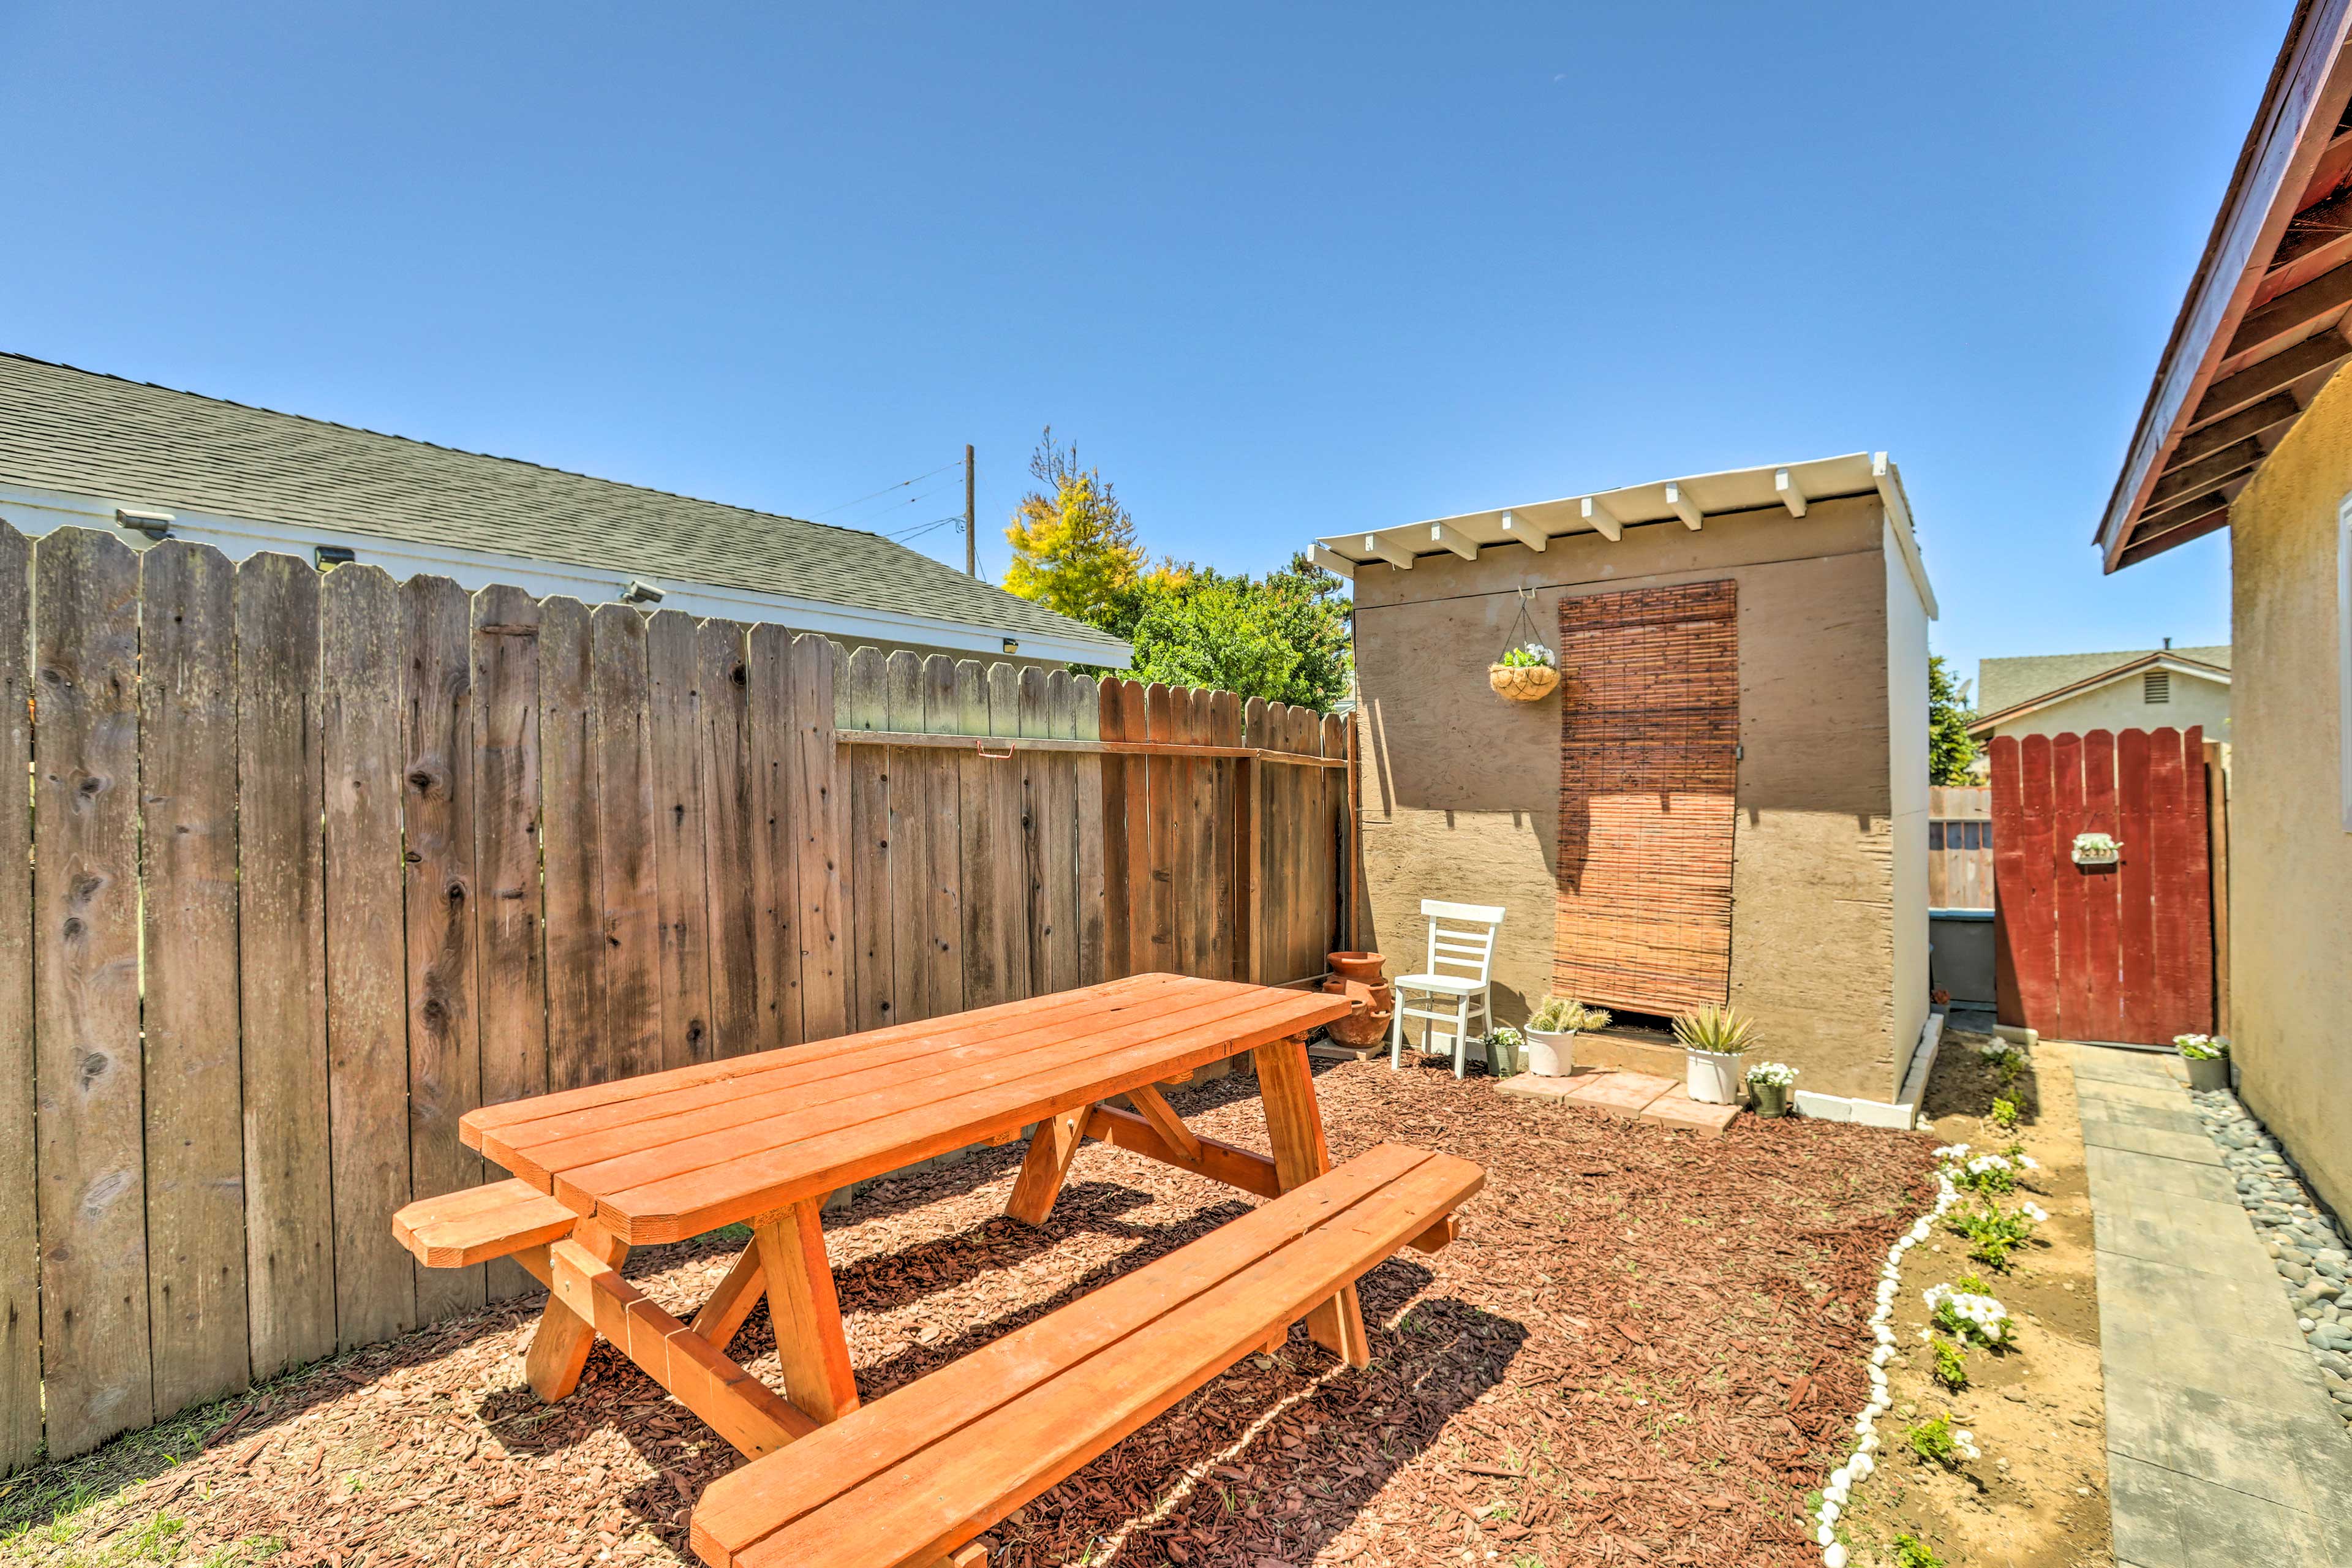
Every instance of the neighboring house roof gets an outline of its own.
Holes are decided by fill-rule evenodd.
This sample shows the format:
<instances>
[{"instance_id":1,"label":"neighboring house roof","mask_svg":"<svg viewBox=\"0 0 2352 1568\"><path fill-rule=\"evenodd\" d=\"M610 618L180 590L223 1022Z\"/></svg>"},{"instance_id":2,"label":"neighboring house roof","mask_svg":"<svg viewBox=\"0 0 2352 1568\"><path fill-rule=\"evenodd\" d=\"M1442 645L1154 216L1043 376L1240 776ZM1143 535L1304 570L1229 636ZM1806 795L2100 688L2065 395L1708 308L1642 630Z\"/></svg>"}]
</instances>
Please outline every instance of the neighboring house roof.
<instances>
[{"instance_id":1,"label":"neighboring house roof","mask_svg":"<svg viewBox=\"0 0 2352 1568\"><path fill-rule=\"evenodd\" d=\"M2230 647L2225 646L2147 651L2142 653L2063 655L1982 660L1979 666L1979 715L1969 724L1969 733L1981 735L2042 710L2129 679L2151 669L2163 669L2225 685L2231 683Z\"/></svg>"},{"instance_id":2,"label":"neighboring house roof","mask_svg":"<svg viewBox=\"0 0 2352 1568\"><path fill-rule=\"evenodd\" d=\"M1882 497L1906 568L1928 619L1940 613L1918 551L1899 470L1882 451L1716 472L1325 537L1316 541L1310 553L1316 564L1351 579L1359 568L1384 563L1393 570L1410 570L1416 556L1450 552L1475 561L1481 547L1517 544L1540 551L1552 539L1594 532L1615 543L1627 527L1670 522L1697 531L1708 516L1767 510L1802 519L1810 502L1874 493Z\"/></svg>"},{"instance_id":3,"label":"neighboring house roof","mask_svg":"<svg viewBox=\"0 0 2352 1568\"><path fill-rule=\"evenodd\" d=\"M2287 35L2159 364L2096 537L2109 573L2229 525L2231 504L2327 380L2352 353L2347 310L2352 304L2352 8L2340 0L2298 0Z\"/></svg>"},{"instance_id":4,"label":"neighboring house roof","mask_svg":"<svg viewBox=\"0 0 2352 1568\"><path fill-rule=\"evenodd\" d=\"M1125 665L1126 643L876 534L744 509L247 405L0 353L0 480L65 492L456 549L495 552L640 577L831 604L1036 638Z\"/></svg>"},{"instance_id":5,"label":"neighboring house roof","mask_svg":"<svg viewBox=\"0 0 2352 1568\"><path fill-rule=\"evenodd\" d=\"M1980 659L1974 705L1979 713L1991 713L2100 675L2115 673L2155 656L2168 654L2197 664L2213 666L2226 672L2231 667L2231 647L2214 646L2015 657Z\"/></svg>"}]
</instances>

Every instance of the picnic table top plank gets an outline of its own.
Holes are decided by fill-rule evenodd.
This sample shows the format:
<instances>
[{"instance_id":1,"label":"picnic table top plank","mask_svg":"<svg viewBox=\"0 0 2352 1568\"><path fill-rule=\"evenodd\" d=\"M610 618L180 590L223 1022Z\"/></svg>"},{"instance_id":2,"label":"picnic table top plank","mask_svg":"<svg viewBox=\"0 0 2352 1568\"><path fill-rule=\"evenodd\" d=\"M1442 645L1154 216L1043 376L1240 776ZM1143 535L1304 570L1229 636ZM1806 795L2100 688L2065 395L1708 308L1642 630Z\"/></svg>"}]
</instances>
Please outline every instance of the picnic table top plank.
<instances>
[{"instance_id":1,"label":"picnic table top plank","mask_svg":"<svg viewBox=\"0 0 2352 1568\"><path fill-rule=\"evenodd\" d=\"M729 1124L725 1120L695 1121L699 1113L786 1089L835 1100L889 1080L886 1074L909 1075L959 1064L976 1047L994 1046L1009 1051L1020 1043L1066 1039L1068 1021L1108 1016L1114 1008L1150 1004L1153 988L1138 985L1108 1006L1097 999L1070 1000L1063 1008L1004 1007L902 1031L895 1027L846 1037L847 1048L793 1047L763 1054L758 1072L654 1089L640 1096L486 1131L480 1144L486 1153L520 1174L539 1174L592 1163L647 1144L587 1142L603 1135L669 1130L681 1136ZM573 1146L603 1152L569 1158ZM856 1087L832 1093L837 1085L855 1077ZM822 1102L804 1097L802 1107Z\"/></svg>"},{"instance_id":2,"label":"picnic table top plank","mask_svg":"<svg viewBox=\"0 0 2352 1568\"><path fill-rule=\"evenodd\" d=\"M582 1215L594 1215L632 1244L679 1239L825 1193L834 1187L1309 1029L1339 1015L1345 1001L1324 994L1164 974L1149 974L959 1015L485 1109L466 1121L466 1141Z\"/></svg>"},{"instance_id":3,"label":"picnic table top plank","mask_svg":"<svg viewBox=\"0 0 2352 1568\"><path fill-rule=\"evenodd\" d=\"M1026 1031L937 1056L856 1069L856 1057L821 1083L794 1084L762 1093L740 1087L737 1099L678 1116L656 1111L645 1122L548 1146L543 1163L558 1184L606 1194L863 1122L899 1116L915 1109L1108 1058L1125 1048L1150 1047L1189 1030L1253 1018L1265 1010L1258 997L1223 994L1183 1005L1151 999L1111 1012L1078 1015L1047 1030Z\"/></svg>"}]
</instances>

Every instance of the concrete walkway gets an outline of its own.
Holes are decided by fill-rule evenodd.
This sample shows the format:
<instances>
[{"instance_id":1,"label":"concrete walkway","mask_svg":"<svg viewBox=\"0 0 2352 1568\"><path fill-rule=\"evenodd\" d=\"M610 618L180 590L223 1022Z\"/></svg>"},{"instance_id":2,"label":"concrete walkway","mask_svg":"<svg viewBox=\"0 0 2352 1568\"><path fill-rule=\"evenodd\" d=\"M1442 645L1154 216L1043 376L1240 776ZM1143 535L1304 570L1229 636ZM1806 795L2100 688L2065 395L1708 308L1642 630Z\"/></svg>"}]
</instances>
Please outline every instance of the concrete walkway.
<instances>
[{"instance_id":1,"label":"concrete walkway","mask_svg":"<svg viewBox=\"0 0 2352 1568\"><path fill-rule=\"evenodd\" d=\"M2294 1321L2286 1294L2221 1162L2221 1151L2195 1118L2178 1061L2163 1055L2071 1046L2094 1207L2114 1544L2118 1568L2206 1568L2216 1564L2352 1565L2352 1445Z\"/></svg>"}]
</instances>

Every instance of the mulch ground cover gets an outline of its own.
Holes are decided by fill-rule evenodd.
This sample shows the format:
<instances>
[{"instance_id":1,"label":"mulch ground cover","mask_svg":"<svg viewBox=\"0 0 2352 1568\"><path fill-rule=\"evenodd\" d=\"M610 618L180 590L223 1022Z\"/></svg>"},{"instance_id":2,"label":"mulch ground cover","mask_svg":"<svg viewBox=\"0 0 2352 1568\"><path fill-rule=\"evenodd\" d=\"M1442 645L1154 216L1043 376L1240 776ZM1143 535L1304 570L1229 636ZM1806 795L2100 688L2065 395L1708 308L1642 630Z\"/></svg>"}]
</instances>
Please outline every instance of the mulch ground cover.
<instances>
[{"instance_id":1,"label":"mulch ground cover","mask_svg":"<svg viewBox=\"0 0 2352 1568\"><path fill-rule=\"evenodd\" d=\"M1484 1163L1490 1184L1465 1211L1462 1239L1433 1258L1408 1251L1362 1281L1376 1363L1362 1373L1338 1366L1296 1329L1280 1354L1251 1356L991 1532L996 1565L1507 1563L1817 1563L1801 1517L1866 1394L1867 1316L1885 1248L1930 1197L1928 1137L1808 1121L1740 1119L1723 1140L1498 1095L1489 1082L1372 1061L1330 1067L1317 1079L1335 1159L1395 1139ZM694 1561L687 1536L692 1500L739 1457L607 1346L598 1345L577 1395L542 1407L525 1387L520 1363L536 1304L520 1300L312 1368L86 1458L19 1478L0 1492L9 1556L51 1563L145 1562L535 1564ZM876 1184L826 1226L863 1394L877 1398L1231 1219L1252 1199L1117 1150L1090 1144L1043 1231L1002 1216L1019 1150L982 1151L958 1165ZM709 1239L633 1256L628 1276L682 1316L719 1279L732 1249ZM1254 1081L1241 1076L1172 1098L1202 1131L1264 1149ZM735 1347L755 1371L777 1377L763 1307Z\"/></svg>"}]
</instances>

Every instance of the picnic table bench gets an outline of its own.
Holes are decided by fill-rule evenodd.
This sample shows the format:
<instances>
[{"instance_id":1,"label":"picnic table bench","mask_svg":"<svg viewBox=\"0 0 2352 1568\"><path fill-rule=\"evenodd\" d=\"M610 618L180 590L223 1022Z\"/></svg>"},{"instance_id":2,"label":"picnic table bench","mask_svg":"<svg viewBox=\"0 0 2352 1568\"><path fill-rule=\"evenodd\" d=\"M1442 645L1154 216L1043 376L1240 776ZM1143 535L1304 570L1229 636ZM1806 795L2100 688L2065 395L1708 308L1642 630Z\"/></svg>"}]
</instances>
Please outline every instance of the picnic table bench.
<instances>
[{"instance_id":1,"label":"picnic table bench","mask_svg":"<svg viewBox=\"0 0 2352 1568\"><path fill-rule=\"evenodd\" d=\"M462 1138L512 1177L405 1206L394 1233L425 1265L450 1268L511 1256L551 1290L525 1362L533 1391L551 1402L573 1391L595 1338L606 1339L755 1463L709 1488L693 1519L697 1549L709 1563L930 1564L951 1560L982 1531L1303 1317L1315 1342L1359 1367L1370 1359L1353 1281L1403 1246L1436 1250L1454 1237L1452 1214L1484 1181L1475 1164L1391 1144L1331 1169L1305 1049L1305 1033L1347 1010L1330 995L1165 974L1147 974L935 1019L484 1108L462 1120ZM1091 1137L1269 1198L1248 1215L861 1410L818 1215L834 1189L965 1145L1016 1137L1034 1130L1006 1212L1042 1225L1079 1147ZM747 1221L754 1237L688 1325L620 1277L630 1246L682 1239ZM1271 1155L1200 1136L1185 1125L1156 1087L1244 1050L1255 1057ZM785 1387L781 1394L727 1358L727 1345L761 1297L768 1299Z\"/></svg>"}]
</instances>

